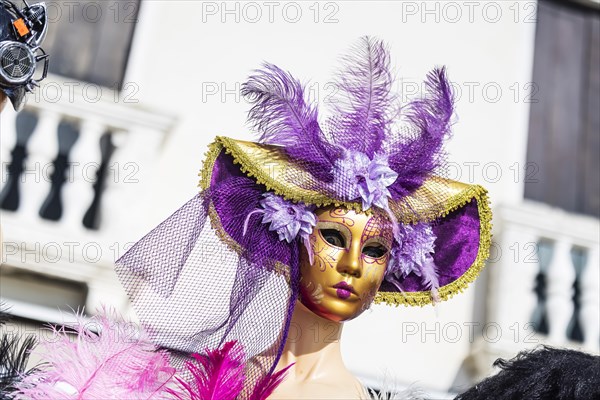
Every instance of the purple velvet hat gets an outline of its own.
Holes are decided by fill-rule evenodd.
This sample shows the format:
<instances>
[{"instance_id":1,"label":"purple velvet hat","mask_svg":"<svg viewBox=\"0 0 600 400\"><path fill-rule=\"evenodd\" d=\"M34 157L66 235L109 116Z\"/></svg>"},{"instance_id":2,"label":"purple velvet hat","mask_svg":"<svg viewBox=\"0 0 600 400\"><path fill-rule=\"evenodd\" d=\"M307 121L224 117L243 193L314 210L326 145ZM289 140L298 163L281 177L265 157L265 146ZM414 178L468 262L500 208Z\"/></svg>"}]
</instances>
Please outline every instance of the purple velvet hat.
<instances>
[{"instance_id":1,"label":"purple velvet hat","mask_svg":"<svg viewBox=\"0 0 600 400\"><path fill-rule=\"evenodd\" d=\"M490 243L491 215L485 188L444 179L443 141L450 133L454 97L443 67L429 73L423 97L401 106L391 91L393 81L388 52L381 41L364 37L343 60L345 67L337 76L337 89L330 118L320 119L317 108L305 98L305 87L288 73L269 63L254 73L242 87L242 93L252 105L248 119L260 134L257 143L218 137L209 148L201 174L201 192L133 246L115 265L119 276L146 331L157 344L185 354L218 348L232 339L242 344L249 364L246 378L256 382L273 372L283 348L298 295L300 248L305 244L316 223L315 209L332 204L359 212L384 214L393 226L394 242L386 274L375 301L389 304L422 305L442 301L459 292L477 277L488 255Z\"/></svg>"},{"instance_id":2,"label":"purple velvet hat","mask_svg":"<svg viewBox=\"0 0 600 400\"><path fill-rule=\"evenodd\" d=\"M447 299L464 288L477 277L488 255L490 242L491 215L485 189L477 185L469 185L430 174L417 189L398 199L388 198L388 210L399 225L401 243L395 241L392 257L385 279L375 299L376 303L419 305ZM286 274L290 271L293 255L301 241L288 242L280 239L269 223L263 221L265 213L251 214L261 209L265 193L271 193L282 199L282 207L302 205L309 213L317 207L333 205L365 212L362 199L349 200L332 195L334 183L316 189L316 179L291 157L285 146L281 146L236 140L219 136L210 147L201 174L202 191L212 193L209 207L212 226L221 238L240 254L252 258L252 262L261 263ZM435 277L426 279L422 264L432 263ZM437 291L438 300L431 293L432 289Z\"/></svg>"}]
</instances>

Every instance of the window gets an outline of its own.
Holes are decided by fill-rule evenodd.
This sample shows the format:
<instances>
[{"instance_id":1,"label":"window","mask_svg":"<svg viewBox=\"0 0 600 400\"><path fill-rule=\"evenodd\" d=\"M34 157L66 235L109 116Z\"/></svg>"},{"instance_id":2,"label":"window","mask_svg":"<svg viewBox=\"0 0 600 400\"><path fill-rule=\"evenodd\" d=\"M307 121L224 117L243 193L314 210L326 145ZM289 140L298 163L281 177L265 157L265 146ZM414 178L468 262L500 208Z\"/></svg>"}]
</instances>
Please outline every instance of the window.
<instances>
[{"instance_id":1,"label":"window","mask_svg":"<svg viewBox=\"0 0 600 400\"><path fill-rule=\"evenodd\" d=\"M598 154L600 150L600 15L598 9L565 2L539 1L538 6L538 22L536 35L533 79L539 91L538 102L531 105L531 111L527 155L528 165L535 167L535 178L525 183L525 198L536 200L574 212L600 217L600 163Z\"/></svg>"},{"instance_id":2,"label":"window","mask_svg":"<svg viewBox=\"0 0 600 400\"><path fill-rule=\"evenodd\" d=\"M46 4L49 24L47 37L42 46L50 55L50 72L62 76L117 89L122 88L129 52L140 5L140 0L48 0Z\"/></svg>"}]
</instances>

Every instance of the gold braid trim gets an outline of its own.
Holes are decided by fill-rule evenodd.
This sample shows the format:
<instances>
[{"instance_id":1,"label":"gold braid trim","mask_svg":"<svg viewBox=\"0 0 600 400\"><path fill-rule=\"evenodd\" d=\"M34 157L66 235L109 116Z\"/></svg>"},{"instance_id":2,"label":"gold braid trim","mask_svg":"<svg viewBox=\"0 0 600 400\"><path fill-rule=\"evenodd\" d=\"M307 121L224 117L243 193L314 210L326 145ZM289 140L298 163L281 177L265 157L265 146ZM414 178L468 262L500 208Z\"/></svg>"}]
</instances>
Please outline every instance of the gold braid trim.
<instances>
[{"instance_id":1,"label":"gold braid trim","mask_svg":"<svg viewBox=\"0 0 600 400\"><path fill-rule=\"evenodd\" d=\"M445 301L456 294L465 290L471 282L475 280L485 265L485 262L489 256L489 250L491 243L491 230L492 226L491 221L492 215L487 194L484 190L475 197L477 201L478 210L480 221L480 234L478 252L474 262L464 274L454 281L438 289L439 296L441 301ZM419 292L378 292L374 300L375 304L384 303L388 305L423 306L432 303L431 293L427 291Z\"/></svg>"},{"instance_id":2,"label":"gold braid trim","mask_svg":"<svg viewBox=\"0 0 600 400\"><path fill-rule=\"evenodd\" d=\"M223 147L221 143L217 140L209 145L207 150L205 154L205 158L203 166L201 170L198 174L200 177L200 181L198 185L202 190L208 189L210 185L213 169L215 162Z\"/></svg>"},{"instance_id":3,"label":"gold braid trim","mask_svg":"<svg viewBox=\"0 0 600 400\"><path fill-rule=\"evenodd\" d=\"M239 166L240 171L262 186L289 201L302 202L320 207L332 205L361 213L372 214L375 207L362 211L362 204L357 201L350 202L332 198L315 190L306 189L303 185L305 177L309 174L288 157L280 146L267 145L242 141L224 137L217 137L214 143L210 145L209 153L201 173L201 186L206 189L210 183L211 172L215 160L219 154L223 150L232 157L233 163ZM400 223L413 224L420 222L430 222L444 216L462 206L469 200L486 191L481 186L464 184L439 177L433 176L425 181L421 187L411 194L399 201L389 201L390 208ZM297 177L296 181L290 182L289 176Z\"/></svg>"},{"instance_id":4,"label":"gold braid trim","mask_svg":"<svg viewBox=\"0 0 600 400\"><path fill-rule=\"evenodd\" d=\"M302 202L320 207L324 207L329 205L333 205L355 211L358 213L363 213L361 204L354 202L346 202L332 199L327 196L314 191L307 190L297 186L293 188L282 182L270 176L268 172L258 167L256 160L251 159L245 151L243 151L235 140L225 137L217 137L214 144L219 143L219 147L232 156L234 164L239 165L240 170L249 177L253 178L257 183L266 187L267 191L271 191L287 200L295 202ZM370 210L366 210L368 215Z\"/></svg>"},{"instance_id":5,"label":"gold braid trim","mask_svg":"<svg viewBox=\"0 0 600 400\"><path fill-rule=\"evenodd\" d=\"M463 207L474 198L478 200L485 197L487 200L487 190L483 187L479 185L469 185L456 194L450 197L437 206L432 206L430 211L416 215L411 213L401 214L400 216L396 213L400 221L405 224L416 224L420 222L430 222L445 217L452 212Z\"/></svg>"}]
</instances>

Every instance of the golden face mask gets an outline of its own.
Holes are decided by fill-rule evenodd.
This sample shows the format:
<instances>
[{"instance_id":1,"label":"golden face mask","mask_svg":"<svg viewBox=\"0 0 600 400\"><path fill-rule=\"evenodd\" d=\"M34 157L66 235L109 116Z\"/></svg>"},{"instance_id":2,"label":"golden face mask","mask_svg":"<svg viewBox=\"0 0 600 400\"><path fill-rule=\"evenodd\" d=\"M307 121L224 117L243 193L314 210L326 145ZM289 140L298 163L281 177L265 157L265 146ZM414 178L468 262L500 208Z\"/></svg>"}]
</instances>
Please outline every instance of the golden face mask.
<instances>
[{"instance_id":1,"label":"golden face mask","mask_svg":"<svg viewBox=\"0 0 600 400\"><path fill-rule=\"evenodd\" d=\"M301 302L312 311L323 318L338 322L350 320L356 317L369 307L383 279L387 266L393 238L391 225L387 219L381 215L368 215L340 208L329 207L316 210L317 224L309 238L315 257L311 266L306 250L302 250L300 266L300 290Z\"/></svg>"}]
</instances>

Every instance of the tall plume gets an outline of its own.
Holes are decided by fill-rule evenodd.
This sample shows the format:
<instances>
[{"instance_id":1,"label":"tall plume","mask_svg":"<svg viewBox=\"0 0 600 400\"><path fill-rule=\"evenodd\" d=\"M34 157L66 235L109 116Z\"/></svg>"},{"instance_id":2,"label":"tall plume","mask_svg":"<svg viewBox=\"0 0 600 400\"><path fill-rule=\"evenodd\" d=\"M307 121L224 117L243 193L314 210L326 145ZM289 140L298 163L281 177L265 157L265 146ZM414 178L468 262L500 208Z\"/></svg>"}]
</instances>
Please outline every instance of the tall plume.
<instances>
[{"instance_id":1,"label":"tall plume","mask_svg":"<svg viewBox=\"0 0 600 400\"><path fill-rule=\"evenodd\" d=\"M389 111L393 97L390 92L393 81L390 71L390 59L388 50L382 41L365 36L361 38L356 45L352 47L350 53L342 58L344 66L337 76L337 94L332 100L334 104L334 110L338 115L330 119L329 124L331 132L337 143L347 148L365 153L371 158L382 146L389 123Z\"/></svg>"},{"instance_id":2,"label":"tall plume","mask_svg":"<svg viewBox=\"0 0 600 400\"><path fill-rule=\"evenodd\" d=\"M340 157L340 150L325 139L318 123L318 115L317 108L307 103L304 97L304 86L287 72L274 65L266 63L261 70L257 70L242 86L242 95L253 105L248 114L248 120L260 134L259 141L264 143L285 146L289 156L301 162L302 166L319 179L330 182L333 178L332 169L334 160Z\"/></svg>"},{"instance_id":3,"label":"tall plume","mask_svg":"<svg viewBox=\"0 0 600 400\"><path fill-rule=\"evenodd\" d=\"M389 187L393 199L398 199L411 193L419 187L423 182L442 162L442 146L445 138L450 135L451 121L454 109L454 97L451 86L447 78L445 67L433 69L428 75L426 83L427 92L424 98L413 101L405 109L405 115L410 123L416 128L417 133L414 137L404 138L398 143L394 143L389 146L392 150L389 159L390 167L400 175L395 183Z\"/></svg>"}]
</instances>

